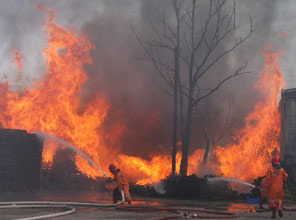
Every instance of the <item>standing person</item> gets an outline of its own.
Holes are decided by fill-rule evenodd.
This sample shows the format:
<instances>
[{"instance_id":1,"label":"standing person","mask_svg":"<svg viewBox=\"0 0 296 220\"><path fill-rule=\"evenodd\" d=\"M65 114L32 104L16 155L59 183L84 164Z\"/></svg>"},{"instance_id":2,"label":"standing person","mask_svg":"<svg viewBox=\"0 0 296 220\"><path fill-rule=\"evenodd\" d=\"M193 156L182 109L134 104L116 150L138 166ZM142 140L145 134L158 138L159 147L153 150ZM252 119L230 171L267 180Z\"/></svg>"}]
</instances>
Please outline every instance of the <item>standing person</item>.
<instances>
[{"instance_id":1,"label":"standing person","mask_svg":"<svg viewBox=\"0 0 296 220\"><path fill-rule=\"evenodd\" d=\"M283 215L282 208L282 203L284 195L283 188L283 180L288 178L288 175L281 166L280 161L280 156L279 151L275 149L271 154L272 156L272 165L268 170L266 178L269 185L267 195L268 199L269 207L272 211L272 218L276 218L276 210L278 207L278 212L280 217L284 216Z\"/></svg>"},{"instance_id":2,"label":"standing person","mask_svg":"<svg viewBox=\"0 0 296 220\"><path fill-rule=\"evenodd\" d=\"M129 191L129 185L127 180L117 167L113 164L110 164L109 167L110 172L114 175L114 176L113 180L117 183L117 187L113 190L113 203L117 203L117 202L121 195L121 190L123 190L125 198L129 205L131 205L131 197Z\"/></svg>"}]
</instances>

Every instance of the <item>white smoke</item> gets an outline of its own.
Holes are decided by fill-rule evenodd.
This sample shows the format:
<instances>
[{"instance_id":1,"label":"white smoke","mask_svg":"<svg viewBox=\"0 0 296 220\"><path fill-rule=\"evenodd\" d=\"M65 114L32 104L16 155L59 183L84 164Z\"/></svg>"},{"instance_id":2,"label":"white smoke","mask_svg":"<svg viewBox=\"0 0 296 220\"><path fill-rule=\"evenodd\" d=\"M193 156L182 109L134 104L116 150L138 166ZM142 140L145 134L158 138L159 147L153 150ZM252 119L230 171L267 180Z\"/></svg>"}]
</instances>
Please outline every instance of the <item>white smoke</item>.
<instances>
[{"instance_id":1,"label":"white smoke","mask_svg":"<svg viewBox=\"0 0 296 220\"><path fill-rule=\"evenodd\" d=\"M275 18L272 24L272 31L274 34L281 35L283 39L279 42L280 46L283 50L284 55L282 59L281 64L285 79L286 83L286 88L296 88L296 69L295 65L296 49L296 31L295 26L296 12L295 14L296 6L296 1L292 0L287 0L285 1L277 1Z\"/></svg>"}]
</instances>

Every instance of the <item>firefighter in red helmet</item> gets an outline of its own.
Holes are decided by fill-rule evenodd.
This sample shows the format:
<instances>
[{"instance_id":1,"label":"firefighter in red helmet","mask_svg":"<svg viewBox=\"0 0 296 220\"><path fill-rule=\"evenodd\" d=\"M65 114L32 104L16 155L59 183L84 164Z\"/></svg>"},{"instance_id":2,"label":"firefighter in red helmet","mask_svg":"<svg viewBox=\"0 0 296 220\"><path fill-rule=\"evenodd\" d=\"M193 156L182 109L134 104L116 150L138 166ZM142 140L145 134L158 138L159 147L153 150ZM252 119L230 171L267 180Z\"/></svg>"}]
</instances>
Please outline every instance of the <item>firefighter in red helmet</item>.
<instances>
[{"instance_id":1,"label":"firefighter in red helmet","mask_svg":"<svg viewBox=\"0 0 296 220\"><path fill-rule=\"evenodd\" d=\"M281 166L280 161L280 155L279 151L276 149L271 153L272 157L272 165L268 170L266 178L266 180L268 184L268 190L267 194L269 207L272 211L272 218L276 218L276 209L278 209L279 216L281 217L283 216L282 209L282 203L284 195L283 186L283 180L288 178L288 175Z\"/></svg>"},{"instance_id":2,"label":"firefighter in red helmet","mask_svg":"<svg viewBox=\"0 0 296 220\"><path fill-rule=\"evenodd\" d=\"M129 191L129 184L127 180L122 173L114 164L110 164L109 167L110 172L111 172L114 176L113 180L117 183L117 187L113 190L113 203L117 203L117 202L121 195L121 190L123 190L125 198L125 200L129 203L127 204L131 204L131 197Z\"/></svg>"}]
</instances>

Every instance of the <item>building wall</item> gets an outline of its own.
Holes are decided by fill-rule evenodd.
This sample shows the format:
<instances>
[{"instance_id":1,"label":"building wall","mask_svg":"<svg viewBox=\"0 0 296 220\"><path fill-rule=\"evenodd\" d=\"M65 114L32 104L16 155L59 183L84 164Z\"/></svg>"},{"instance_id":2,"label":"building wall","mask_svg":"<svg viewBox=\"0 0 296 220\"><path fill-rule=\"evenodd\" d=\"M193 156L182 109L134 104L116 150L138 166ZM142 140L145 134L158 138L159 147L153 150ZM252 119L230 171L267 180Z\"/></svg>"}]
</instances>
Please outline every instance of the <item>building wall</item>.
<instances>
[{"instance_id":1,"label":"building wall","mask_svg":"<svg viewBox=\"0 0 296 220\"><path fill-rule=\"evenodd\" d=\"M40 174L42 155L43 145L43 141L37 138L35 134L30 134L23 130L4 129L0 129L0 190L19 191L38 190L40 185Z\"/></svg>"},{"instance_id":2,"label":"building wall","mask_svg":"<svg viewBox=\"0 0 296 220\"><path fill-rule=\"evenodd\" d=\"M281 98L279 108L281 115L281 137L280 141L281 149L281 156L286 168L286 170L292 178L296 181L296 89L290 89L286 90L282 90Z\"/></svg>"}]
</instances>

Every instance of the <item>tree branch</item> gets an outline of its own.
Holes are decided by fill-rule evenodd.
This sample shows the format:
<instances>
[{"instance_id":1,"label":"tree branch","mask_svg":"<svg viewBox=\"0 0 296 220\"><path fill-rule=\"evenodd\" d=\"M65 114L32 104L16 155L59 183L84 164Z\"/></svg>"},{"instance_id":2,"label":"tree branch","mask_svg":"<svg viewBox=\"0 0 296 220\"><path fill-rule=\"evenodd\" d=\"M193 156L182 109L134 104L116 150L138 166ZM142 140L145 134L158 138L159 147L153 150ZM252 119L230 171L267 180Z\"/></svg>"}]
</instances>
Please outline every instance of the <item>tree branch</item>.
<instances>
[{"instance_id":1,"label":"tree branch","mask_svg":"<svg viewBox=\"0 0 296 220\"><path fill-rule=\"evenodd\" d=\"M239 76L244 74L251 73L250 71L243 71L247 66L248 62L246 62L233 73L235 74L230 75L225 78L220 82L217 84L215 88L214 88L204 95L200 97L195 100L194 99L193 105L196 105L202 100L209 96L217 90L226 82L232 78Z\"/></svg>"}]
</instances>

